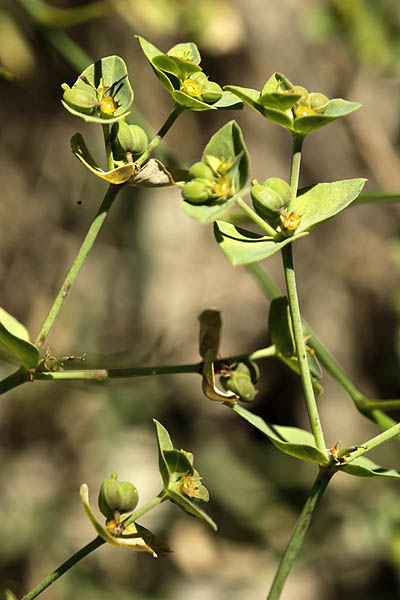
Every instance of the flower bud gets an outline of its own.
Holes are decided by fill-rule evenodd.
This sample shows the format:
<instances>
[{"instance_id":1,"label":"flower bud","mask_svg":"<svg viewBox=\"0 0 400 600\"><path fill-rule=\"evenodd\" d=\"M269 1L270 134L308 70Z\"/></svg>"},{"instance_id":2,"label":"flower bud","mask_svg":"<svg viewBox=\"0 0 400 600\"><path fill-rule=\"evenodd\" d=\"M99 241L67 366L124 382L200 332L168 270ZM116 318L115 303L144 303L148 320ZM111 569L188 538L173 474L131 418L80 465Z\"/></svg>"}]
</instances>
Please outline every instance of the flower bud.
<instances>
[{"instance_id":1,"label":"flower bud","mask_svg":"<svg viewBox=\"0 0 400 600\"><path fill-rule=\"evenodd\" d=\"M216 102L221 98L222 94L222 89L217 82L213 82L208 81L203 85L202 94L202 100L207 103L211 103L211 104Z\"/></svg>"},{"instance_id":2,"label":"flower bud","mask_svg":"<svg viewBox=\"0 0 400 600\"><path fill-rule=\"evenodd\" d=\"M78 111L86 114L90 114L93 112L96 105L96 98L95 94L93 90L85 90L77 88L76 87L72 88L67 87L64 92L63 97L64 102L74 109Z\"/></svg>"},{"instance_id":3,"label":"flower bud","mask_svg":"<svg viewBox=\"0 0 400 600\"><path fill-rule=\"evenodd\" d=\"M185 184L182 189L182 195L185 200L193 204L202 204L210 200L213 196L213 192L210 181L204 179L198 178L190 181Z\"/></svg>"},{"instance_id":4,"label":"flower bud","mask_svg":"<svg viewBox=\"0 0 400 600\"><path fill-rule=\"evenodd\" d=\"M212 182L215 178L214 174L212 170L205 162L201 161L202 162L197 162L192 165L188 172L188 177L190 180L195 179L202 178L200 179L205 179Z\"/></svg>"},{"instance_id":5,"label":"flower bud","mask_svg":"<svg viewBox=\"0 0 400 600\"><path fill-rule=\"evenodd\" d=\"M111 478L105 480L101 483L98 499L98 507L107 520L115 518L115 513L117 512L121 514L133 511L138 502L138 493L135 486L128 482L118 482L116 473L112 473Z\"/></svg>"}]
</instances>

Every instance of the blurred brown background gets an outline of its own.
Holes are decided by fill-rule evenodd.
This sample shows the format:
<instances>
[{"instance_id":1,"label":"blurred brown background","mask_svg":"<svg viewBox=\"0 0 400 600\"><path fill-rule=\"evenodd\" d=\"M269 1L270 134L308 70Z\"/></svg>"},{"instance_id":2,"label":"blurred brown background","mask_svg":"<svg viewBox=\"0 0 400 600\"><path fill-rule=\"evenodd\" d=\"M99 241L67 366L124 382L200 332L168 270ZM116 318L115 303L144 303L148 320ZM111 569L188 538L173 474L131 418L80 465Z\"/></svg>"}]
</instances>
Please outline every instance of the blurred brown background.
<instances>
[{"instance_id":1,"label":"blurred brown background","mask_svg":"<svg viewBox=\"0 0 400 600\"><path fill-rule=\"evenodd\" d=\"M102 132L67 113L60 103L62 81L71 84L89 60L116 53L125 59L135 93L132 120L146 119L151 133L160 126L172 107L171 99L152 72L133 35L138 32L164 51L180 41L194 40L201 48L203 68L213 81L261 89L271 72L278 71L310 90L363 103L364 109L312 135L304 145L301 184L367 176L369 190L400 190L399 120L400 8L398 1L336 0L247 0L123 0L111 2L48 2L3 0L0 6L1 123L0 304L24 323L34 338L106 190L104 183L89 174L69 151L69 138L81 130L99 160L102 155ZM240 600L265 597L268 586L314 476L314 468L284 456L227 409L205 399L197 375L181 375L113 381L106 384L75 382L38 382L15 389L0 401L0 532L0 589L9 587L20 596L94 536L79 501L79 485L86 480L94 503L99 483L113 471L136 484L143 504L161 489L152 416L168 428L176 446L192 450L212 499L207 509L220 526L217 534L171 505L152 512L141 521L173 547L172 555L159 560L102 546L43 594L44 599L121 600ZM222 310L224 322L222 355L246 352L267 345L267 302L246 270L232 267L215 244L211 226L202 226L183 213L178 189L143 192L130 188L122 192L47 342L54 356L87 353L86 365L100 367L185 363L197 361L197 315L210 305ZM396 202L353 206L294 246L303 315L364 391L379 399L400 397L399 356L400 290L399 208ZM342 475L330 485L283 595L283 600L390 599L400 598L400 510L398 482L359 479ZM289 177L290 135L247 107L242 112L184 113L167 136L163 151L185 168L199 159L209 137L227 120L235 118L242 127L251 156L252 178ZM298 379L272 360L261 363L262 377L254 410L271 422L308 427ZM325 374L320 407L328 444L352 445L378 432L356 412L344 391ZM386 466L399 467L399 446L393 441L372 457ZM269 272L282 284L279 256L266 261ZM0 361L0 376L10 374L10 366Z\"/></svg>"}]
</instances>

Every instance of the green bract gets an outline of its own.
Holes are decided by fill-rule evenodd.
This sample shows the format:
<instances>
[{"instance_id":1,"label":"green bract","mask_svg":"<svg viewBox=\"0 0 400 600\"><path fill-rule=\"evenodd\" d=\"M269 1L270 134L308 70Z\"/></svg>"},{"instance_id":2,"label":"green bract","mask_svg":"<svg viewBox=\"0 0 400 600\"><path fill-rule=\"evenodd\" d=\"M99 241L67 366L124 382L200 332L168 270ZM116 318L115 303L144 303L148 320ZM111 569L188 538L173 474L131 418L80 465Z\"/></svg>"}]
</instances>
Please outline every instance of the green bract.
<instances>
[{"instance_id":1,"label":"green bract","mask_svg":"<svg viewBox=\"0 0 400 600\"><path fill-rule=\"evenodd\" d=\"M5 350L7 354L5 358L9 357L11 362L17 361L22 363L23 367L27 369L33 369L38 365L40 357L39 350L29 340L29 334L25 326L6 311L0 307L0 348Z\"/></svg>"},{"instance_id":2,"label":"green bract","mask_svg":"<svg viewBox=\"0 0 400 600\"><path fill-rule=\"evenodd\" d=\"M345 116L360 108L361 104L340 99L334 99L330 100L321 93L308 93L306 89L301 86L295 86L283 75L275 72L268 80L261 92L250 88L229 85L224 87L268 119L286 128L294 134L304 136L330 123L338 118Z\"/></svg>"},{"instance_id":3,"label":"green bract","mask_svg":"<svg viewBox=\"0 0 400 600\"><path fill-rule=\"evenodd\" d=\"M200 64L201 58L197 46L192 42L178 44L172 48L165 54L141 36L136 36L143 52L163 86L171 95L177 104L184 108L197 111L224 109L242 109L242 104L236 96L227 91L223 91L217 83L208 81L207 77L202 71Z\"/></svg>"},{"instance_id":4,"label":"green bract","mask_svg":"<svg viewBox=\"0 0 400 600\"><path fill-rule=\"evenodd\" d=\"M360 193L367 180L360 178L328 183L321 183L299 190L298 194L293 203L290 204L290 212L281 214L282 225L278 230L279 238L273 238L267 235L262 235L251 232L223 221L216 221L214 228L215 236L223 251L234 265L254 262L272 255L288 243L292 242L307 234L309 230L337 214L355 200ZM292 231L289 229L293 221ZM283 229L286 223L287 229Z\"/></svg>"},{"instance_id":5,"label":"green bract","mask_svg":"<svg viewBox=\"0 0 400 600\"><path fill-rule=\"evenodd\" d=\"M134 522L125 527L122 523L110 522L105 526L98 522L91 508L89 501L89 492L87 484L82 484L80 491L81 499L86 513L97 533L104 541L112 545L130 549L136 551L142 551L150 553L155 558L171 551L166 544L147 529Z\"/></svg>"},{"instance_id":6,"label":"green bract","mask_svg":"<svg viewBox=\"0 0 400 600\"><path fill-rule=\"evenodd\" d=\"M127 76L127 67L120 57L112 55L98 60L83 71L71 88L65 83L61 86L64 90L62 103L69 112L82 118L87 122L104 123L112 123L124 118L129 114L128 110L133 101L133 92Z\"/></svg>"},{"instance_id":7,"label":"green bract","mask_svg":"<svg viewBox=\"0 0 400 600\"><path fill-rule=\"evenodd\" d=\"M230 121L214 134L205 148L201 162L196 163L189 169L187 182L182 190L184 210L187 214L203 223L212 222L223 214L235 201L238 196L245 193L244 188L249 175L249 157L241 130L235 121Z\"/></svg>"},{"instance_id":8,"label":"green bract","mask_svg":"<svg viewBox=\"0 0 400 600\"><path fill-rule=\"evenodd\" d=\"M159 461L159 468L163 481L163 493L175 504L190 514L205 521L216 531L217 527L213 520L198 506L197 502L202 501L207 502L209 499L208 491L201 482L201 478L198 472L193 467L193 455L188 452L174 448L167 430L158 421L153 419L156 427Z\"/></svg>"}]
</instances>

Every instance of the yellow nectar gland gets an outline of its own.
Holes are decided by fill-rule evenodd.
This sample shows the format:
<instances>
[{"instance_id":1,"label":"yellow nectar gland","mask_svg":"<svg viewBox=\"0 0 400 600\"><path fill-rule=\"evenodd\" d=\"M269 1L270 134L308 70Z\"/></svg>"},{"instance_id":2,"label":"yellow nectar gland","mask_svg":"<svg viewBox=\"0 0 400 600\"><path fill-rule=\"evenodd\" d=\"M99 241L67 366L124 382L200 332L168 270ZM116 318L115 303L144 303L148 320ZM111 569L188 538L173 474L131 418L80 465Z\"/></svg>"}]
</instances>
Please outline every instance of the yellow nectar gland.
<instances>
[{"instance_id":1,"label":"yellow nectar gland","mask_svg":"<svg viewBox=\"0 0 400 600\"><path fill-rule=\"evenodd\" d=\"M310 107L308 107L303 105L299 105L294 107L294 112L296 117L303 117L317 115L318 113L317 111Z\"/></svg>"},{"instance_id":2,"label":"yellow nectar gland","mask_svg":"<svg viewBox=\"0 0 400 600\"><path fill-rule=\"evenodd\" d=\"M293 211L289 212L291 213L285 215L283 218L282 225L285 230L290 231L295 231L298 227L300 224L301 220L301 216L297 214Z\"/></svg>"},{"instance_id":3,"label":"yellow nectar gland","mask_svg":"<svg viewBox=\"0 0 400 600\"><path fill-rule=\"evenodd\" d=\"M202 93L202 88L201 84L193 80L194 79L187 78L182 82L181 87L181 91L182 91L190 96L198 98L201 97Z\"/></svg>"},{"instance_id":4,"label":"yellow nectar gland","mask_svg":"<svg viewBox=\"0 0 400 600\"><path fill-rule=\"evenodd\" d=\"M101 101L100 104L100 110L105 114L109 115L113 115L116 111L118 108L118 104L114 99L112 96L104 96Z\"/></svg>"},{"instance_id":5,"label":"yellow nectar gland","mask_svg":"<svg viewBox=\"0 0 400 600\"><path fill-rule=\"evenodd\" d=\"M232 189L232 183L231 179L227 176L222 176L215 181L214 188L214 195L218 197L219 198L226 196L230 194Z\"/></svg>"}]
</instances>

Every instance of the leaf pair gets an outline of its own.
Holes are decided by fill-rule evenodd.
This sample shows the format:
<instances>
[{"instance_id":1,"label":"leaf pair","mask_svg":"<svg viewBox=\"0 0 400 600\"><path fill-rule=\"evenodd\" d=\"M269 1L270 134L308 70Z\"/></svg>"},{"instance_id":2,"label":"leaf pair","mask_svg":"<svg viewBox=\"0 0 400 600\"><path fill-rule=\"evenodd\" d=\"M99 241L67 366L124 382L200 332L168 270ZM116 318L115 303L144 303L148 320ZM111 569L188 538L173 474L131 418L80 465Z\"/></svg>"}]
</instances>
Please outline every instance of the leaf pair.
<instances>
[{"instance_id":1,"label":"leaf pair","mask_svg":"<svg viewBox=\"0 0 400 600\"><path fill-rule=\"evenodd\" d=\"M341 211L357 198L363 187L366 180L362 178L326 183L319 183L299 191L296 198L291 206L291 210L301 218L293 234L289 237L277 239L267 235L261 235L222 221L216 221L214 227L215 237L221 248L233 265L246 264L264 259L279 251L286 245L308 234L309 230L329 219Z\"/></svg>"},{"instance_id":2,"label":"leaf pair","mask_svg":"<svg viewBox=\"0 0 400 600\"><path fill-rule=\"evenodd\" d=\"M315 93L309 94L306 89L300 86L295 86L283 75L275 72L268 80L261 92L250 88L229 85L224 88L232 92L239 98L272 122L279 124L295 135L304 136L330 123L339 118L347 115L361 107L361 104L340 99L329 99L321 94Z\"/></svg>"}]
</instances>

